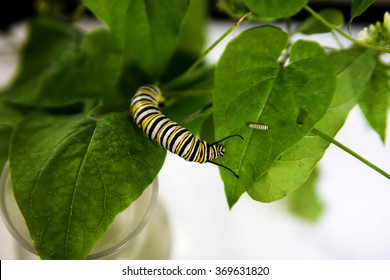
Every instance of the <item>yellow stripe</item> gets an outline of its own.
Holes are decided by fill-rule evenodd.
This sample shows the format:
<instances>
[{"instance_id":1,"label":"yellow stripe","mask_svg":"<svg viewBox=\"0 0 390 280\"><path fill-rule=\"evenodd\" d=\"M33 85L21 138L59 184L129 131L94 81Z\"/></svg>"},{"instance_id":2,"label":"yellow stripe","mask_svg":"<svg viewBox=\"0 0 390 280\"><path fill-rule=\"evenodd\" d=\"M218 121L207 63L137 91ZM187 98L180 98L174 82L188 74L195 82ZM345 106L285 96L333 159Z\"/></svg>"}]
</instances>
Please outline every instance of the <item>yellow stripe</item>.
<instances>
[{"instance_id":1,"label":"yellow stripe","mask_svg":"<svg viewBox=\"0 0 390 280\"><path fill-rule=\"evenodd\" d=\"M167 146L169 146L171 141L172 141L172 139L180 128L182 128L178 125L177 124L174 130L168 138L167 141Z\"/></svg>"},{"instance_id":2,"label":"yellow stripe","mask_svg":"<svg viewBox=\"0 0 390 280\"><path fill-rule=\"evenodd\" d=\"M211 146L209 150L209 160L211 160L215 159L215 151L213 146Z\"/></svg>"},{"instance_id":3,"label":"yellow stripe","mask_svg":"<svg viewBox=\"0 0 390 280\"><path fill-rule=\"evenodd\" d=\"M161 135L166 127L174 122L172 122L172 121L167 118L168 120L168 122L160 128L157 134L156 140L160 143L162 144L161 141L161 137L163 137L163 135Z\"/></svg>"},{"instance_id":4,"label":"yellow stripe","mask_svg":"<svg viewBox=\"0 0 390 280\"><path fill-rule=\"evenodd\" d=\"M152 102L148 100L142 100L137 102L133 105L132 110L134 112L135 112L140 108L144 106L150 105L154 105L154 106L156 105Z\"/></svg>"},{"instance_id":5,"label":"yellow stripe","mask_svg":"<svg viewBox=\"0 0 390 280\"><path fill-rule=\"evenodd\" d=\"M198 162L204 162L205 152L205 147L201 141L199 149L199 153L195 161Z\"/></svg>"},{"instance_id":6,"label":"yellow stripe","mask_svg":"<svg viewBox=\"0 0 390 280\"><path fill-rule=\"evenodd\" d=\"M196 141L191 141L190 144L191 145L189 149L185 155L183 155L183 158L188 159L191 155L195 145Z\"/></svg>"},{"instance_id":7,"label":"yellow stripe","mask_svg":"<svg viewBox=\"0 0 390 280\"><path fill-rule=\"evenodd\" d=\"M185 141L190 137L190 134L189 133L185 133L183 136L183 137L178 144L175 150L175 154L177 154L180 149Z\"/></svg>"},{"instance_id":8,"label":"yellow stripe","mask_svg":"<svg viewBox=\"0 0 390 280\"><path fill-rule=\"evenodd\" d=\"M151 114L151 115L145 118L142 122L142 129L146 134L146 129L149 123L154 119L160 115L158 114Z\"/></svg>"}]
</instances>

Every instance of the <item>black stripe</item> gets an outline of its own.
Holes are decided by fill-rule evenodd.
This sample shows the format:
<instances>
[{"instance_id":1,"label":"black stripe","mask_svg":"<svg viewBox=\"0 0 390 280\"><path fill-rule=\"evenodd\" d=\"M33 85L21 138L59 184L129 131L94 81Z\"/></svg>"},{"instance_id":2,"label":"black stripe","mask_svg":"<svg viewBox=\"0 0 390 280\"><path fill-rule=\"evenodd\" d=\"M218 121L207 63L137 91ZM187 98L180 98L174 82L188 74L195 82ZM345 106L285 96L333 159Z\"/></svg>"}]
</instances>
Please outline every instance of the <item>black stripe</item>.
<instances>
[{"instance_id":1,"label":"black stripe","mask_svg":"<svg viewBox=\"0 0 390 280\"><path fill-rule=\"evenodd\" d=\"M195 138L192 134L189 133L189 136L185 141L180 149L177 154L181 157L185 156L183 155L185 154L183 154L187 146L190 145Z\"/></svg>"},{"instance_id":2,"label":"black stripe","mask_svg":"<svg viewBox=\"0 0 390 280\"><path fill-rule=\"evenodd\" d=\"M201 142L201 144L199 148L199 159L196 160L197 162L202 163L204 162L206 150L207 148L207 143L206 146L204 142L200 140Z\"/></svg>"},{"instance_id":3,"label":"black stripe","mask_svg":"<svg viewBox=\"0 0 390 280\"><path fill-rule=\"evenodd\" d=\"M150 95L142 94L140 95L135 95L132 100L131 104L131 108L132 107L136 104L140 102L148 102L153 104L157 104L157 103L156 99L152 96Z\"/></svg>"},{"instance_id":4,"label":"black stripe","mask_svg":"<svg viewBox=\"0 0 390 280\"><path fill-rule=\"evenodd\" d=\"M154 94L153 94L146 92L139 92L135 94L133 98L137 98L138 99L140 96L142 99L143 100L147 100L150 101L149 97L150 98L154 100L156 100ZM138 101L142 101L140 100L138 100Z\"/></svg>"},{"instance_id":5,"label":"black stripe","mask_svg":"<svg viewBox=\"0 0 390 280\"><path fill-rule=\"evenodd\" d=\"M161 136L159 141L158 141L160 145L161 146L167 149L166 145L165 147L163 144L163 139L164 139L166 135L168 139L169 135L167 135L168 131L172 128L176 127L177 125L177 124L172 122L172 123L166 126L161 132ZM169 143L167 143L167 147L169 145Z\"/></svg>"},{"instance_id":6,"label":"black stripe","mask_svg":"<svg viewBox=\"0 0 390 280\"><path fill-rule=\"evenodd\" d=\"M158 109L154 106L150 105L151 106L143 106L139 108L137 112L135 112L135 119L138 123L142 123L145 119L151 115L155 114L159 114L159 113ZM143 113L145 112L148 114L145 114L142 118L138 119L141 114ZM146 111L150 110L150 112L149 113Z\"/></svg>"},{"instance_id":7,"label":"black stripe","mask_svg":"<svg viewBox=\"0 0 390 280\"><path fill-rule=\"evenodd\" d=\"M191 152L191 154L189 158L188 157L188 161L194 161L195 159L195 157L199 148L200 144L201 141L199 139L195 138L195 142L196 141L194 149Z\"/></svg>"},{"instance_id":8,"label":"black stripe","mask_svg":"<svg viewBox=\"0 0 390 280\"><path fill-rule=\"evenodd\" d=\"M146 111L149 110L153 109L158 110L158 106L157 108L155 105L149 104L151 105L144 105L138 108L136 112L135 113L136 117L137 116L140 114L141 114Z\"/></svg>"},{"instance_id":9,"label":"black stripe","mask_svg":"<svg viewBox=\"0 0 390 280\"><path fill-rule=\"evenodd\" d=\"M168 149L172 152L174 153L174 151L172 151L174 145L178 138L183 134L187 133L188 131L188 130L182 127L177 124L176 123L177 128L178 126L180 130L176 131L173 137L169 143L168 141Z\"/></svg>"},{"instance_id":10,"label":"black stripe","mask_svg":"<svg viewBox=\"0 0 390 280\"><path fill-rule=\"evenodd\" d=\"M163 115L161 114L159 115L149 123L145 130L146 132L149 129L148 137L153 140L155 139L152 139L152 135L154 131L159 124L165 120L169 121L169 119Z\"/></svg>"}]
</instances>

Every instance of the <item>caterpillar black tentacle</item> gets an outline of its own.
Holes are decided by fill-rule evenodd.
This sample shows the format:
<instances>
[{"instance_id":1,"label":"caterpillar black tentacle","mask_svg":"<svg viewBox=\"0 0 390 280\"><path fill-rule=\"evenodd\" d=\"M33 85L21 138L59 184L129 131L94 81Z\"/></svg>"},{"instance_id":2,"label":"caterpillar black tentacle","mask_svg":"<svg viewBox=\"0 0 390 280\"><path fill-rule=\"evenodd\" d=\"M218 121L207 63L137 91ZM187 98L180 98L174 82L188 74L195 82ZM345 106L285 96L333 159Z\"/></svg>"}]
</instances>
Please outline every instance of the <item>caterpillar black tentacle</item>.
<instances>
[{"instance_id":1,"label":"caterpillar black tentacle","mask_svg":"<svg viewBox=\"0 0 390 280\"><path fill-rule=\"evenodd\" d=\"M239 178L239 175L238 175L232 170L226 166L223 165L212 161L206 161L208 162L215 165L220 166L228 170L237 178Z\"/></svg>"},{"instance_id":2,"label":"caterpillar black tentacle","mask_svg":"<svg viewBox=\"0 0 390 280\"><path fill-rule=\"evenodd\" d=\"M231 172L238 178L239 176L229 168L221 164L211 161L218 157L223 156L225 151L224 147L217 144L229 138L237 136L241 138L243 137L237 134L231 135L211 144L194 136L190 131L169 119L169 118L162 114L158 106L163 100L162 92L157 86L151 85L147 85L139 88L131 100L131 113L135 122L145 135L152 140L158 143L160 146L181 157L188 161L203 163L211 163L225 168Z\"/></svg>"},{"instance_id":3,"label":"caterpillar black tentacle","mask_svg":"<svg viewBox=\"0 0 390 280\"><path fill-rule=\"evenodd\" d=\"M238 137L242 139L243 141L244 139L241 135L237 134L233 134L233 135L228 136L211 144L209 145L214 145L223 141L229 138L236 137Z\"/></svg>"}]
</instances>

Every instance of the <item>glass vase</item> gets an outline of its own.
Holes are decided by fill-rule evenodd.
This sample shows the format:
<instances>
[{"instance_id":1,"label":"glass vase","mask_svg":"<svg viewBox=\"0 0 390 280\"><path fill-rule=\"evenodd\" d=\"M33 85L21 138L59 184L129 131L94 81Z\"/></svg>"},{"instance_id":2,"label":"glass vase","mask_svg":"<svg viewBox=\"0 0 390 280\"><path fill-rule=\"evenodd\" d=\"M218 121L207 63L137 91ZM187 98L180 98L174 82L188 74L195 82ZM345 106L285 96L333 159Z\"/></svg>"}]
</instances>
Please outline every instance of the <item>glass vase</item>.
<instances>
[{"instance_id":1,"label":"glass vase","mask_svg":"<svg viewBox=\"0 0 390 280\"><path fill-rule=\"evenodd\" d=\"M131 204L128 208L116 216L113 222L102 237L95 245L88 256L88 259L168 259L170 255L171 243L171 235L168 218L164 206L157 200L158 188L158 180L156 178L137 200ZM13 237L14 247L14 255L16 259L39 259L31 239L24 219L18 207L15 199L13 195L8 162L4 167L0 180L0 202L1 214L6 227Z\"/></svg>"}]
</instances>

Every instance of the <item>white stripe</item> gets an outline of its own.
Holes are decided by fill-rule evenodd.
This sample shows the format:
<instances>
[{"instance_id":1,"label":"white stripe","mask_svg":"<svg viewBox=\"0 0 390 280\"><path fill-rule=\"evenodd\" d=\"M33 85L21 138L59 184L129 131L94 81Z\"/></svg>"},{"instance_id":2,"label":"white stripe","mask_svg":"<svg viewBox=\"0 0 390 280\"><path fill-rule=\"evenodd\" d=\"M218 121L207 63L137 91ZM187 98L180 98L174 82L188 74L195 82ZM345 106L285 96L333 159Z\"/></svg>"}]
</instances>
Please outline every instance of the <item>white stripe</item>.
<instances>
[{"instance_id":1,"label":"white stripe","mask_svg":"<svg viewBox=\"0 0 390 280\"><path fill-rule=\"evenodd\" d=\"M168 149L167 140L170 135L171 135L174 130L175 130L176 126L174 126L169 129L167 131L163 137L162 141L161 142L162 147L165 147L163 148Z\"/></svg>"},{"instance_id":2,"label":"white stripe","mask_svg":"<svg viewBox=\"0 0 390 280\"><path fill-rule=\"evenodd\" d=\"M186 133L184 133L178 138L177 138L173 146L172 151L173 153L176 149L176 148L180 142L184 137L185 135L186 137ZM182 131L182 129L181 129L177 132ZM188 148L187 149L188 151Z\"/></svg>"},{"instance_id":3,"label":"white stripe","mask_svg":"<svg viewBox=\"0 0 390 280\"><path fill-rule=\"evenodd\" d=\"M154 140L156 139L158 133L162 126L168 122L169 122L169 119L162 115L159 115L158 117L151 122L150 121L150 126L147 131L147 132L149 136L149 133L150 129L155 122L158 121L159 123L155 126L153 132L152 130L151 139ZM164 119L160 119L161 116L164 117L166 118Z\"/></svg>"},{"instance_id":4,"label":"white stripe","mask_svg":"<svg viewBox=\"0 0 390 280\"><path fill-rule=\"evenodd\" d=\"M148 110L147 110L138 115L136 114L135 113L136 117L135 123L140 124L141 119L146 116L153 114L159 114L160 112L156 109L150 109Z\"/></svg>"},{"instance_id":5,"label":"white stripe","mask_svg":"<svg viewBox=\"0 0 390 280\"><path fill-rule=\"evenodd\" d=\"M157 103L156 99L149 95L135 95L132 100L131 105L132 106L136 103L142 101L146 99L147 100L157 104Z\"/></svg>"}]
</instances>

